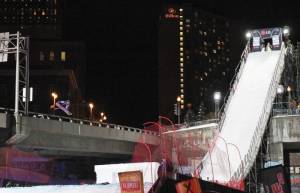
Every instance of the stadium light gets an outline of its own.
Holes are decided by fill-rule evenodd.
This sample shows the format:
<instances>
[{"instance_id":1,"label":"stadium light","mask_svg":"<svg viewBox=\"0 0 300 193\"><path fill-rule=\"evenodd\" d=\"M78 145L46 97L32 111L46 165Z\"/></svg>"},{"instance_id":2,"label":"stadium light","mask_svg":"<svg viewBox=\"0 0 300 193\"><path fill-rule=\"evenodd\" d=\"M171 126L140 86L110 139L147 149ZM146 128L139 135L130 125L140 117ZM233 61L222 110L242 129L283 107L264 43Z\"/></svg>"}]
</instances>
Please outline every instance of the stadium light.
<instances>
[{"instance_id":1,"label":"stadium light","mask_svg":"<svg viewBox=\"0 0 300 193\"><path fill-rule=\"evenodd\" d=\"M249 38L247 39L251 38L251 32L247 32L246 34L246 38Z\"/></svg>"},{"instance_id":2,"label":"stadium light","mask_svg":"<svg viewBox=\"0 0 300 193\"><path fill-rule=\"evenodd\" d=\"M283 32L284 35L288 35L290 31L288 27L284 27Z\"/></svg>"},{"instance_id":3,"label":"stadium light","mask_svg":"<svg viewBox=\"0 0 300 193\"><path fill-rule=\"evenodd\" d=\"M279 85L277 89L277 93L280 94L282 94L284 91L284 89L282 85Z\"/></svg>"}]
</instances>

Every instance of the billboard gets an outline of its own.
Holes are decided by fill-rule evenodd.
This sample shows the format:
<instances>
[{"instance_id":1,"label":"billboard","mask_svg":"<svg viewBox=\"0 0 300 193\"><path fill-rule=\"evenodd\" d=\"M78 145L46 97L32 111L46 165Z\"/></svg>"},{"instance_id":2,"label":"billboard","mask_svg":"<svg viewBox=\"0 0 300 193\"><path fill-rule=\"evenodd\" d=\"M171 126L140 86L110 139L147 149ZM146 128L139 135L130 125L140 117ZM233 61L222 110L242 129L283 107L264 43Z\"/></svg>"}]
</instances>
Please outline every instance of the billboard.
<instances>
[{"instance_id":1,"label":"billboard","mask_svg":"<svg viewBox=\"0 0 300 193\"><path fill-rule=\"evenodd\" d=\"M287 181L286 173L283 166L282 165L278 165L276 166L270 167L262 170L262 182L266 193L291 193L291 192L288 186Z\"/></svg>"}]
</instances>

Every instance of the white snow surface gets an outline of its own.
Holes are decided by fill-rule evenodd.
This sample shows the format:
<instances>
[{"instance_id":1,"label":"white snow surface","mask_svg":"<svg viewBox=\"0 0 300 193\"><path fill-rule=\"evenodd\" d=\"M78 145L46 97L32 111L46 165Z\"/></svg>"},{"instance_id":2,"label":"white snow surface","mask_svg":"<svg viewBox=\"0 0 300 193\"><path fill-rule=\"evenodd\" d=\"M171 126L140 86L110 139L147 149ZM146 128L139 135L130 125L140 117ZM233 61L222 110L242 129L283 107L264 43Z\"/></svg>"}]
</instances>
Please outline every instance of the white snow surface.
<instances>
[{"instance_id":1,"label":"white snow surface","mask_svg":"<svg viewBox=\"0 0 300 193\"><path fill-rule=\"evenodd\" d=\"M143 181L145 182L154 183L157 179L158 178L157 173L158 168L160 164L157 162L143 162L139 163L132 163L112 164L100 165L96 165L94 170L96 174L96 183L100 184L101 183L107 182L112 184L117 183L119 183L118 173L120 172L133 171L142 171L143 175Z\"/></svg>"},{"instance_id":2,"label":"white snow surface","mask_svg":"<svg viewBox=\"0 0 300 193\"><path fill-rule=\"evenodd\" d=\"M216 140L216 144L212 150L210 155L205 156L201 173L202 179L217 180L221 182L228 182L230 178L238 168L242 160L247 153L250 147L250 144L264 106L270 84L280 57L280 51L267 51L265 52L254 52L249 54L239 81L236 86L235 91L229 104L226 112L226 116L219 136ZM241 158L239 156L238 150L240 150ZM228 150L228 156L227 153L227 148ZM234 145L238 147L238 149Z\"/></svg>"},{"instance_id":3,"label":"white snow surface","mask_svg":"<svg viewBox=\"0 0 300 193\"><path fill-rule=\"evenodd\" d=\"M4 188L0 188L0 193L120 193L120 188L119 184L111 184L107 185L75 185L55 186L44 186L26 187L22 187ZM147 193L151 187L151 184L147 183L145 183L144 190L145 193Z\"/></svg>"}]
</instances>

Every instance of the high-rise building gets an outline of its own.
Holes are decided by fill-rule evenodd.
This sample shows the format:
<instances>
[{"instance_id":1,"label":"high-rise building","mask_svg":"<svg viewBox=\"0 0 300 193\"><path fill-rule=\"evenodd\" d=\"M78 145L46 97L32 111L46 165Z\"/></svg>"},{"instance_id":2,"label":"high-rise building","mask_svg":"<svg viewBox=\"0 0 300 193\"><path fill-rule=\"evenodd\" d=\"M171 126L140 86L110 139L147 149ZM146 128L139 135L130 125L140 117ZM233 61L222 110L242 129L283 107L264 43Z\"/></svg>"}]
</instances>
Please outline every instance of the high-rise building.
<instances>
[{"instance_id":1,"label":"high-rise building","mask_svg":"<svg viewBox=\"0 0 300 193\"><path fill-rule=\"evenodd\" d=\"M18 30L22 36L27 36L30 38L29 45L30 87L33 87L34 95L33 100L29 105L29 110L37 112L46 113L52 112L50 106L52 103L51 93L55 91L58 95L58 100L70 100L73 116L80 117L84 116L81 109L87 107L82 103L85 89L85 71L86 65L85 50L85 46L83 42L66 41L62 39L63 35L62 30L62 13L64 9L61 1L57 0L0 0L0 32L5 32L16 33ZM0 63L0 88L4 91L0 93L0 107L12 108L14 103L14 85L15 63L14 56L10 55L8 63Z\"/></svg>"},{"instance_id":2,"label":"high-rise building","mask_svg":"<svg viewBox=\"0 0 300 193\"><path fill-rule=\"evenodd\" d=\"M165 6L160 16L159 27L159 114L173 117L174 111L174 105L178 96L181 96L180 106L182 114L187 111L187 108L192 108L196 115L199 108L203 102L206 113L214 111L214 105L213 92L220 91L224 97L226 93L233 75L234 69L237 63L232 61L232 47L230 43L232 34L232 29L230 21L226 18L203 11L197 6L187 4L180 6Z\"/></svg>"},{"instance_id":3,"label":"high-rise building","mask_svg":"<svg viewBox=\"0 0 300 193\"><path fill-rule=\"evenodd\" d=\"M8 31L21 31L25 35L30 35L30 37L38 39L46 39L61 38L61 11L62 11L59 0L0 0L0 20L1 30Z\"/></svg>"}]
</instances>

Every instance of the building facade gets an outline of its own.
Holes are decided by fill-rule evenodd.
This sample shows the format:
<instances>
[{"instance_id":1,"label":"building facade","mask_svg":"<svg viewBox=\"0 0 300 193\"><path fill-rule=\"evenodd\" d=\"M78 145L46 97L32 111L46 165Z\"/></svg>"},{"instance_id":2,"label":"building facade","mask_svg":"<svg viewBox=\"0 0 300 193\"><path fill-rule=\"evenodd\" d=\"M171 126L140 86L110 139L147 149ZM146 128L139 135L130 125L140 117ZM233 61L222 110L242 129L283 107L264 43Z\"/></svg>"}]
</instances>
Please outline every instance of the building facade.
<instances>
[{"instance_id":1,"label":"building facade","mask_svg":"<svg viewBox=\"0 0 300 193\"><path fill-rule=\"evenodd\" d=\"M204 110L206 114L214 111L214 102L213 95L215 91L220 91L224 97L226 93L233 75L234 69L237 63L232 61L232 47L230 43L232 34L232 29L230 21L223 17L208 13L193 5L185 5L177 6L166 6L162 11L159 22L159 114L174 117L174 104L178 95L181 98L180 105L182 117L189 110L194 113L194 118L200 109Z\"/></svg>"}]
</instances>

